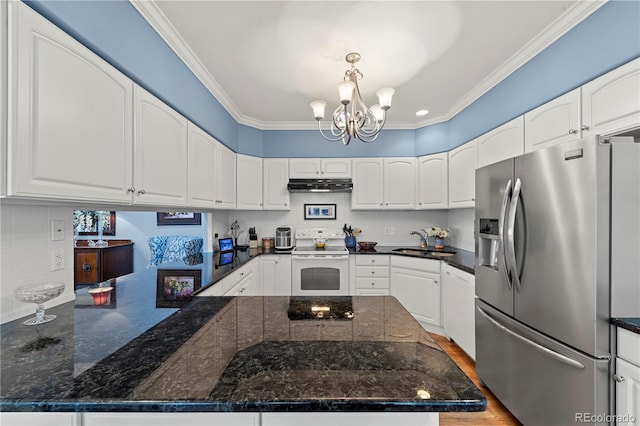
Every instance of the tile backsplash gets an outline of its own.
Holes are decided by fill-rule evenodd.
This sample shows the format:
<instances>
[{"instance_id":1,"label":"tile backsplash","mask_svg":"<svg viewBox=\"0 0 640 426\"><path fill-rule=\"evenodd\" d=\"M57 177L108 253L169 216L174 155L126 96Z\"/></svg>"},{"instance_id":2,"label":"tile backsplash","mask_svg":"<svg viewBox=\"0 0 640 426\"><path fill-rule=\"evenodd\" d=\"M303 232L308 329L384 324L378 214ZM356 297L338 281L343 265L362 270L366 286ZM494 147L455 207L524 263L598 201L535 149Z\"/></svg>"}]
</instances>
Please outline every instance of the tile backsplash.
<instances>
[{"instance_id":1,"label":"tile backsplash","mask_svg":"<svg viewBox=\"0 0 640 426\"><path fill-rule=\"evenodd\" d=\"M35 312L35 305L20 302L13 297L13 291L17 286L46 282L64 282L67 286L61 296L45 304L45 308L74 299L73 272L73 209L69 207L61 207L37 204L10 203L3 199L0 203L0 323L7 322ZM51 272L51 251L60 248L64 254L64 269ZM63 220L65 226L62 240L52 241L51 220Z\"/></svg>"}]
</instances>

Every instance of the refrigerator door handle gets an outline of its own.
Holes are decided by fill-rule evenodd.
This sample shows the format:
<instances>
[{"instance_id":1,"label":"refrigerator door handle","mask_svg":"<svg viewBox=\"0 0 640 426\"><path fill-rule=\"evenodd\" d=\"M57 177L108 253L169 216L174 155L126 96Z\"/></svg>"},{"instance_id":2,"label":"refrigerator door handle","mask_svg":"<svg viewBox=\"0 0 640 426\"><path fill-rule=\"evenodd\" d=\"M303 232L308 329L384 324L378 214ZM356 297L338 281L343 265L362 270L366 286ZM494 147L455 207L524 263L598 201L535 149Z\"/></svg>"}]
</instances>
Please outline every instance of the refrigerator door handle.
<instances>
[{"instance_id":1,"label":"refrigerator door handle","mask_svg":"<svg viewBox=\"0 0 640 426\"><path fill-rule=\"evenodd\" d=\"M512 182L510 178L506 185L501 207L498 225L498 244L499 255L504 267L502 269L508 284L509 289L512 290L513 286L513 283L511 278L512 272L509 267L509 263L507 262L505 250L505 234L504 230L505 224L505 219L512 189Z\"/></svg>"},{"instance_id":2,"label":"refrigerator door handle","mask_svg":"<svg viewBox=\"0 0 640 426\"><path fill-rule=\"evenodd\" d=\"M521 288L521 284L519 276L519 272L517 266L515 248L515 221L519 197L520 197L521 187L521 180L517 178L514 186L509 208L509 213L508 213L506 237L507 237L506 252L508 256L507 261L509 264L509 268L511 272L511 277L514 284L519 292Z\"/></svg>"},{"instance_id":3,"label":"refrigerator door handle","mask_svg":"<svg viewBox=\"0 0 640 426\"><path fill-rule=\"evenodd\" d=\"M531 347L548 356L574 368L583 369L586 367L579 362L554 351L548 348L530 340L513 331L499 323L480 307L476 307L480 314L493 325L510 336Z\"/></svg>"}]
</instances>

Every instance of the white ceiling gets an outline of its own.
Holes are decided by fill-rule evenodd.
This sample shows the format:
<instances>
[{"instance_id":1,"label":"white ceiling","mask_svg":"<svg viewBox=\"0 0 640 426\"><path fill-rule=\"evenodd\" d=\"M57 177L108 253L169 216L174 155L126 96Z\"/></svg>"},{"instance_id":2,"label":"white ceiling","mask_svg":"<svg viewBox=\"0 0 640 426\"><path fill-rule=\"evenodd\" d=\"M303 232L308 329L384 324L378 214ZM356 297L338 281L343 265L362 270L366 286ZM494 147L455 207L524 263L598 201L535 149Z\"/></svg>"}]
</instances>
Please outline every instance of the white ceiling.
<instances>
[{"instance_id":1,"label":"white ceiling","mask_svg":"<svg viewBox=\"0 0 640 426\"><path fill-rule=\"evenodd\" d=\"M449 119L602 5L602 1L532 1L528 0L494 1L251 1L130 0L134 5L238 122L262 129L311 129L316 127L309 104L314 98L328 101L327 117L338 104L337 85L349 65L343 60L346 54L355 50L363 56L358 66L364 77L359 84L367 105L376 103L375 90L389 86L396 89L386 127L413 129ZM414 114L423 107L431 112L420 118Z\"/></svg>"}]
</instances>

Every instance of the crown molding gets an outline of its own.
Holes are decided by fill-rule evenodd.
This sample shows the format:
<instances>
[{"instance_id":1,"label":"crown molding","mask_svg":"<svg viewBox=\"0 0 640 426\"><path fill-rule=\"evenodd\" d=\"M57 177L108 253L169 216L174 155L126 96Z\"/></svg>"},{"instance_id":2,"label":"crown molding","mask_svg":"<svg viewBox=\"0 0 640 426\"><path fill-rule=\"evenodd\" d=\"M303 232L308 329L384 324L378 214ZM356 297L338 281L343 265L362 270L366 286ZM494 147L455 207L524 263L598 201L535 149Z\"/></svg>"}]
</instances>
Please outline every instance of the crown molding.
<instances>
[{"instance_id":1,"label":"crown molding","mask_svg":"<svg viewBox=\"0 0 640 426\"><path fill-rule=\"evenodd\" d=\"M557 40L598 9L605 4L608 0L595 0L591 1L578 1L561 16L549 25L532 40L512 56L502 65L469 92L446 114L445 120L451 119L486 93Z\"/></svg>"},{"instance_id":2,"label":"crown molding","mask_svg":"<svg viewBox=\"0 0 640 426\"><path fill-rule=\"evenodd\" d=\"M606 3L609 0L577 1L570 9L543 30L539 35L510 58L494 72L476 86L451 109L448 113L419 122L387 122L385 129L413 129L448 121L498 84ZM290 122L282 121L266 122L243 115L210 73L157 6L154 1L144 0L128 0L132 5L178 56L234 119L238 123L256 128L260 130L308 130L317 129L317 124L313 122Z\"/></svg>"},{"instance_id":3,"label":"crown molding","mask_svg":"<svg viewBox=\"0 0 640 426\"><path fill-rule=\"evenodd\" d=\"M221 104L230 115L238 122L242 119L242 115L237 107L188 45L169 21L164 14L157 6L155 1L143 0L129 0L130 3L169 46L173 51L203 84L208 90Z\"/></svg>"}]
</instances>

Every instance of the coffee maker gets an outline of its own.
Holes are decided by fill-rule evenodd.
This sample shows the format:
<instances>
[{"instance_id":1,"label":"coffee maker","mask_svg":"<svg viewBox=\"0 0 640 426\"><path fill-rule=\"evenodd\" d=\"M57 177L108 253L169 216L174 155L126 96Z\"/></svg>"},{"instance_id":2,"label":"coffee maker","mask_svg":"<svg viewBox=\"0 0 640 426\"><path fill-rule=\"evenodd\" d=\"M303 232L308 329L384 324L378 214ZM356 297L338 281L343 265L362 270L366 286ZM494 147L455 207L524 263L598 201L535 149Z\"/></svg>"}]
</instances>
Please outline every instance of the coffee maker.
<instances>
[{"instance_id":1,"label":"coffee maker","mask_svg":"<svg viewBox=\"0 0 640 426\"><path fill-rule=\"evenodd\" d=\"M294 247L293 234L291 226L282 225L282 226L277 227L275 237L275 250L290 250Z\"/></svg>"}]
</instances>

